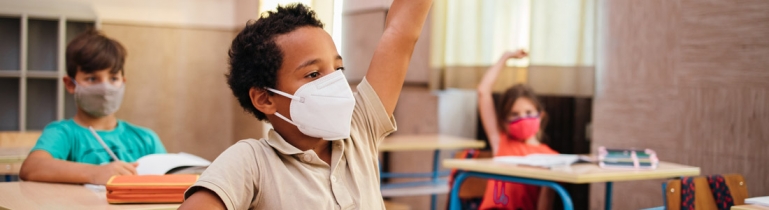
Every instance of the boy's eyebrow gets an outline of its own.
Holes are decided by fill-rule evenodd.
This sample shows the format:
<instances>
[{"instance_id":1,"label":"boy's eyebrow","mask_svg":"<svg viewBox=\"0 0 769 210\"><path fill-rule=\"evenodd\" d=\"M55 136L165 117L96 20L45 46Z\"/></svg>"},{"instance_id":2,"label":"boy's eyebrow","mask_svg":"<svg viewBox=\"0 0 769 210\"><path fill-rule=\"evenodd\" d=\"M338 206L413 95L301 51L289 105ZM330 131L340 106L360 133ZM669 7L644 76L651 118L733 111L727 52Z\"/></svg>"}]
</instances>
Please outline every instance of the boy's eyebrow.
<instances>
[{"instance_id":1,"label":"boy's eyebrow","mask_svg":"<svg viewBox=\"0 0 769 210\"><path fill-rule=\"evenodd\" d=\"M314 59L307 61L299 65L295 70L296 71L307 66L309 66L317 63L321 60L319 59Z\"/></svg>"},{"instance_id":2,"label":"boy's eyebrow","mask_svg":"<svg viewBox=\"0 0 769 210\"><path fill-rule=\"evenodd\" d=\"M315 64L321 61L319 60L321 59L313 59L308 61L307 61L298 66L295 70L295 71L305 67L308 66ZM342 60L342 59L341 55L337 55L336 58L338 60Z\"/></svg>"}]
</instances>

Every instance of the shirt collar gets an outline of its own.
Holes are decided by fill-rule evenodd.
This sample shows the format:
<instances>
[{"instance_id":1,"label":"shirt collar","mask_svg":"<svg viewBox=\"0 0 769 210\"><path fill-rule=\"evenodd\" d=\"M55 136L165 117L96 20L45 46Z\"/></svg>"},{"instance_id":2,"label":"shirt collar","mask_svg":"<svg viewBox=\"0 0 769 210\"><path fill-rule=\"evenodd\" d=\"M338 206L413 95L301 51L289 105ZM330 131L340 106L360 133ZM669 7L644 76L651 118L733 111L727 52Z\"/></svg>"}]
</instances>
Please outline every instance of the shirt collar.
<instances>
[{"instance_id":1,"label":"shirt collar","mask_svg":"<svg viewBox=\"0 0 769 210\"><path fill-rule=\"evenodd\" d=\"M268 133L267 143L272 147L279 151L281 153L287 155L293 155L303 153L303 151L302 151L290 144L277 133L274 129L270 129Z\"/></svg>"}]
</instances>

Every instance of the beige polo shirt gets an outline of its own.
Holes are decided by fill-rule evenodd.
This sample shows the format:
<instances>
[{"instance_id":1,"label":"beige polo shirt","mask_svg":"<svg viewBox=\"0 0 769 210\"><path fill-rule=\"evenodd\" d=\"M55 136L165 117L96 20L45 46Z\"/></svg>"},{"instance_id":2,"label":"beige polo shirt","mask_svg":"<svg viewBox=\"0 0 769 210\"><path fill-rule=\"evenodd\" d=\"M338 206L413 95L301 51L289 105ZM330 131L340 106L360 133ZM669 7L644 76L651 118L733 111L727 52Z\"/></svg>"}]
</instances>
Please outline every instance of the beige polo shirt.
<instances>
[{"instance_id":1,"label":"beige polo shirt","mask_svg":"<svg viewBox=\"0 0 769 210\"><path fill-rule=\"evenodd\" d=\"M321 160L313 150L301 151L287 142L274 130L269 131L268 138L259 140L249 139L240 141L223 152L208 168L185 194L185 199L202 187L215 192L229 209L367 209L385 209L380 191L378 147L384 137L396 130L395 120L389 116L374 90L365 79L359 84L355 95L356 103L352 117L350 138L332 142L332 156L330 165Z\"/></svg>"}]
</instances>

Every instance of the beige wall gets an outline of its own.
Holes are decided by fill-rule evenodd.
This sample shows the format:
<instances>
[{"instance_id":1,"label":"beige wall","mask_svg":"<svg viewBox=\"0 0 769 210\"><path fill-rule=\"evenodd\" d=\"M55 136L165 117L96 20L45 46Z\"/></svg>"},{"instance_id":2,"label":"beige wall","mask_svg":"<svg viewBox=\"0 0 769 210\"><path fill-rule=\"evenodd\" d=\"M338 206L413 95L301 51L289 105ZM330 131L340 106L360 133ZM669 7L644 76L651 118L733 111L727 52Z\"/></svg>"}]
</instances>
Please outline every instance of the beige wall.
<instances>
[{"instance_id":1,"label":"beige wall","mask_svg":"<svg viewBox=\"0 0 769 210\"><path fill-rule=\"evenodd\" d=\"M398 124L398 131L392 135L419 134L431 134L438 133L438 126L437 107L438 99L427 86L430 74L429 59L429 50L430 38L429 34L430 24L428 20L416 45L406 78L406 82L394 114ZM362 79L365 74L384 30L387 7L381 6L388 0L373 0L371 1L345 1L345 11L343 23L343 37L344 41L342 53L346 68L345 73L349 81L356 83ZM389 165L390 171L399 172L427 172L431 171L433 155L431 151L417 152L392 152L389 159ZM393 201L408 205L413 209L429 209L430 196L413 196L409 197L398 197L392 198ZM438 204L439 209L445 209L446 195L441 195ZM414 180L412 179L395 179L396 182ZM445 152L444 157L449 154Z\"/></svg>"},{"instance_id":2,"label":"beige wall","mask_svg":"<svg viewBox=\"0 0 769 210\"><path fill-rule=\"evenodd\" d=\"M366 73L379 40L384 30L386 10L380 9L353 13L344 15L342 23L342 33L343 41L341 53L344 60L345 72L348 81L355 82L360 82Z\"/></svg>"},{"instance_id":3,"label":"beige wall","mask_svg":"<svg viewBox=\"0 0 769 210\"><path fill-rule=\"evenodd\" d=\"M248 20L258 17L258 0L234 0L212 1L206 0L157 2L151 1L134 1L130 2L78 0L73 1L92 6L100 18L102 31L108 36L118 40L127 48L126 75L128 83L125 99L117 116L127 121L150 128L157 132L169 152L187 152L212 160L237 140L249 138L261 138L263 125L250 114L244 112L235 99L226 83L224 75L228 70L227 61L227 51L234 37ZM128 7L124 9L117 9L120 13L108 12L121 6ZM160 12L166 10L174 13Z\"/></svg>"},{"instance_id":4,"label":"beige wall","mask_svg":"<svg viewBox=\"0 0 769 210\"><path fill-rule=\"evenodd\" d=\"M597 85L593 120L594 146L650 148L656 150L662 160L700 166L703 174L740 173L746 177L750 196L769 196L769 169L766 162L769 157L769 54L769 1L762 0L734 1L719 0L709 1L681 0L604 0L599 3L599 47L596 77ZM614 209L636 209L662 205L661 180L638 182L621 182L614 185ZM594 184L591 188L591 209L603 209L604 184Z\"/></svg>"},{"instance_id":5,"label":"beige wall","mask_svg":"<svg viewBox=\"0 0 769 210\"><path fill-rule=\"evenodd\" d=\"M367 71L375 50L384 31L386 15L387 11L386 8L377 8L357 11L351 11L343 15L342 31L343 41L342 50L342 55L346 69L345 74L349 81L354 82L359 82L365 75ZM407 84L423 85L428 83L431 74L429 64L430 36L430 19L429 17L422 31L419 39L416 44L405 80Z\"/></svg>"},{"instance_id":6,"label":"beige wall","mask_svg":"<svg viewBox=\"0 0 769 210\"><path fill-rule=\"evenodd\" d=\"M132 123L150 128L157 132L169 152L187 152L212 160L220 153L235 141L233 129L237 118L232 110L235 102L224 78L227 68L227 50L234 33L229 30L199 29L193 28L111 24L106 23L101 26L104 33L120 42L127 48L128 56L125 64L127 83L126 93L121 109L117 112L118 117Z\"/></svg>"},{"instance_id":7,"label":"beige wall","mask_svg":"<svg viewBox=\"0 0 769 210\"><path fill-rule=\"evenodd\" d=\"M0 14L19 14L24 13L35 16L44 16L56 18L63 15L71 19L82 19L91 20L95 18L102 22L107 23L140 24L145 25L168 26L203 27L229 30L243 23L235 11L249 10L258 0L165 0L161 1L151 0L25 0L0 0Z\"/></svg>"},{"instance_id":8,"label":"beige wall","mask_svg":"<svg viewBox=\"0 0 769 210\"><path fill-rule=\"evenodd\" d=\"M397 121L398 131L391 135L428 134L433 134L438 133L438 97L431 92L426 86L405 86L399 99L394 115ZM402 172L406 173L427 172L432 172L433 151L410 151L408 152L390 152L389 159L389 168L390 172ZM430 209L430 196L426 195L423 196L395 197L391 199L396 202L409 205L413 209ZM438 209L445 209L447 195L440 195L437 204ZM430 180L426 178L418 179L392 179L391 182L416 181L421 180L423 181ZM442 153L442 158L446 158L450 154L449 150Z\"/></svg>"}]
</instances>

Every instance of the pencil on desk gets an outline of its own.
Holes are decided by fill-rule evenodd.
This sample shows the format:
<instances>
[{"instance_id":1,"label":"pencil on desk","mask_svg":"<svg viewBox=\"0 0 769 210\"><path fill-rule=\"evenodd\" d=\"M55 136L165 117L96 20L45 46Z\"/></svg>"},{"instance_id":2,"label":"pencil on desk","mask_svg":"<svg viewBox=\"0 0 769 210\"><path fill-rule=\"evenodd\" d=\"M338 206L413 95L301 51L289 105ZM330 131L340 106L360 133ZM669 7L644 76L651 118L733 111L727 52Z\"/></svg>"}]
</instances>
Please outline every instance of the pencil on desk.
<instances>
[{"instance_id":1,"label":"pencil on desk","mask_svg":"<svg viewBox=\"0 0 769 210\"><path fill-rule=\"evenodd\" d=\"M94 136L99 142L107 152L112 158L115 161L120 161L120 160L106 144L100 137L92 126L89 126L89 130L91 131Z\"/></svg>"}]
</instances>

